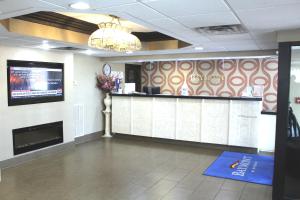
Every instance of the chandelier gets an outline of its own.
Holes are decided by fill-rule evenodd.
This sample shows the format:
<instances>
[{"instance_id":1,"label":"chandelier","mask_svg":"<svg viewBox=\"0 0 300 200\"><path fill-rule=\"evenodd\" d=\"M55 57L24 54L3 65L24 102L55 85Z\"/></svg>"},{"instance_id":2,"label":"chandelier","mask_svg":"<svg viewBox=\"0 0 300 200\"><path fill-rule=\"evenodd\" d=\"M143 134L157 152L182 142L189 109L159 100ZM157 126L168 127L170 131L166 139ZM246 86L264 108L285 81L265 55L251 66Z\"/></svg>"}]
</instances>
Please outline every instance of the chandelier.
<instances>
[{"instance_id":1,"label":"chandelier","mask_svg":"<svg viewBox=\"0 0 300 200\"><path fill-rule=\"evenodd\" d=\"M122 26L118 17L112 16L112 18L111 22L103 22L99 24L98 25L99 29L92 33L89 38L88 45L89 46L95 48L115 51L122 52L136 51L141 49L141 41L134 35L125 27Z\"/></svg>"}]
</instances>

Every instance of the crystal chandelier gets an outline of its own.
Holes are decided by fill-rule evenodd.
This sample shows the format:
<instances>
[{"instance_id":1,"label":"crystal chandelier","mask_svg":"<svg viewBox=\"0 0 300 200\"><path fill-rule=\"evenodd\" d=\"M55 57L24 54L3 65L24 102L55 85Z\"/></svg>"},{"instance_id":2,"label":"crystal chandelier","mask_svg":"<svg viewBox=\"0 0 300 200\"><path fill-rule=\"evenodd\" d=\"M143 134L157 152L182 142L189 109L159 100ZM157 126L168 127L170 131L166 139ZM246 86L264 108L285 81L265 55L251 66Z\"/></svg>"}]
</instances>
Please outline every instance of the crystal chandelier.
<instances>
[{"instance_id":1,"label":"crystal chandelier","mask_svg":"<svg viewBox=\"0 0 300 200\"><path fill-rule=\"evenodd\" d=\"M99 29L92 33L90 37L89 38L88 45L91 47L100 49L111 50L115 51L122 52L136 51L141 49L141 42L137 37L130 33L130 31L125 27L121 26L120 22L118 17L112 16L112 21L110 22L105 22L98 24Z\"/></svg>"}]
</instances>

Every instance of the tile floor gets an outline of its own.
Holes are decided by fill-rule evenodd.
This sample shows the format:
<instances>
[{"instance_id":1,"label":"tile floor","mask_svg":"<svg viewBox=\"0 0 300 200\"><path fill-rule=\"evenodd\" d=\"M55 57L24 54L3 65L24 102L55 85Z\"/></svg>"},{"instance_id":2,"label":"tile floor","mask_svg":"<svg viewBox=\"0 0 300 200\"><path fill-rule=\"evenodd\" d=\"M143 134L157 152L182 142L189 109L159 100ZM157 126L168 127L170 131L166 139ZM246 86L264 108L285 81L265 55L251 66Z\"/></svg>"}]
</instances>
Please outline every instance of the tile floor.
<instances>
[{"instance_id":1,"label":"tile floor","mask_svg":"<svg viewBox=\"0 0 300 200\"><path fill-rule=\"evenodd\" d=\"M201 174L222 151L202 148L160 143L136 141L127 139L114 138L104 140L91 142L79 145L72 149L32 161L13 168L7 169L2 172L2 181L0 184L0 199L3 200L160 200L271 200L271 187L204 176Z\"/></svg>"}]
</instances>

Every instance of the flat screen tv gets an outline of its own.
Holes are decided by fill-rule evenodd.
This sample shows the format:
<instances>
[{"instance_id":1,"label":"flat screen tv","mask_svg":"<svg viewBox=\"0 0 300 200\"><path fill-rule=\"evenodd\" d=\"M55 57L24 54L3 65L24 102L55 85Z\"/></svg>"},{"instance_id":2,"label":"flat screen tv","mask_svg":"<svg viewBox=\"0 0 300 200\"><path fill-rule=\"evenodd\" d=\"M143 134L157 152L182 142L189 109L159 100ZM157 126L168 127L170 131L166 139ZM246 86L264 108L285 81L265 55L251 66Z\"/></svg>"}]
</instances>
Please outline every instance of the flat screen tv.
<instances>
[{"instance_id":1,"label":"flat screen tv","mask_svg":"<svg viewBox=\"0 0 300 200\"><path fill-rule=\"evenodd\" d=\"M59 63L37 62L30 61L8 60L7 63L7 72L8 94L8 105L10 106L30 104L43 103L49 102L64 101L64 63Z\"/></svg>"}]
</instances>

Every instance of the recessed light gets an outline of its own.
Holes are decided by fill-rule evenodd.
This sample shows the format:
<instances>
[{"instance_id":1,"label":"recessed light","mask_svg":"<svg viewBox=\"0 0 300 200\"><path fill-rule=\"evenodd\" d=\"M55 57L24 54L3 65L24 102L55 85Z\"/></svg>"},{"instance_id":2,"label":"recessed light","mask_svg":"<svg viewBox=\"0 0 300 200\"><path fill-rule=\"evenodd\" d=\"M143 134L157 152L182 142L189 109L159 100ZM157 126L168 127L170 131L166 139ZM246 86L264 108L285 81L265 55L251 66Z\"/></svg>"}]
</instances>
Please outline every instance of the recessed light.
<instances>
[{"instance_id":1,"label":"recessed light","mask_svg":"<svg viewBox=\"0 0 300 200\"><path fill-rule=\"evenodd\" d=\"M46 43L40 46L40 48L44 50L48 50L52 48L51 47L49 44Z\"/></svg>"},{"instance_id":2,"label":"recessed light","mask_svg":"<svg viewBox=\"0 0 300 200\"><path fill-rule=\"evenodd\" d=\"M70 7L74 9L85 10L90 8L90 5L88 3L84 2L76 2L78 3L73 3L69 5Z\"/></svg>"},{"instance_id":3,"label":"recessed light","mask_svg":"<svg viewBox=\"0 0 300 200\"><path fill-rule=\"evenodd\" d=\"M93 51L88 49L89 50L85 50L83 53L87 55L92 55L94 52Z\"/></svg>"},{"instance_id":4,"label":"recessed light","mask_svg":"<svg viewBox=\"0 0 300 200\"><path fill-rule=\"evenodd\" d=\"M134 52L132 51L127 51L126 54L132 54Z\"/></svg>"},{"instance_id":5,"label":"recessed light","mask_svg":"<svg viewBox=\"0 0 300 200\"><path fill-rule=\"evenodd\" d=\"M53 48L49 43L49 41L45 40L43 40L41 45L37 47L44 50L51 50L49 49Z\"/></svg>"},{"instance_id":6,"label":"recessed light","mask_svg":"<svg viewBox=\"0 0 300 200\"><path fill-rule=\"evenodd\" d=\"M203 50L205 49L201 46L198 46L193 49L197 50Z\"/></svg>"}]
</instances>

